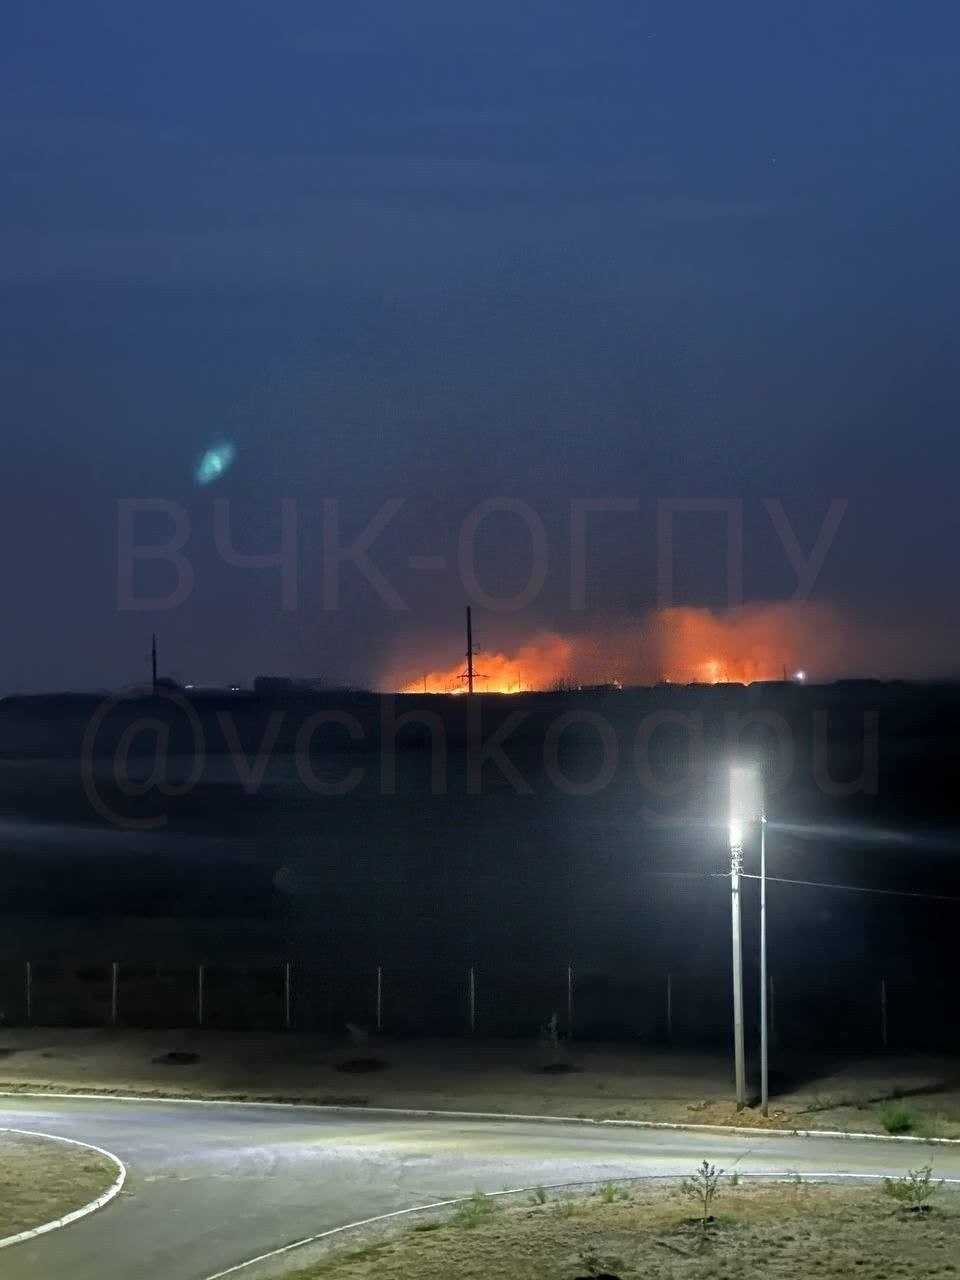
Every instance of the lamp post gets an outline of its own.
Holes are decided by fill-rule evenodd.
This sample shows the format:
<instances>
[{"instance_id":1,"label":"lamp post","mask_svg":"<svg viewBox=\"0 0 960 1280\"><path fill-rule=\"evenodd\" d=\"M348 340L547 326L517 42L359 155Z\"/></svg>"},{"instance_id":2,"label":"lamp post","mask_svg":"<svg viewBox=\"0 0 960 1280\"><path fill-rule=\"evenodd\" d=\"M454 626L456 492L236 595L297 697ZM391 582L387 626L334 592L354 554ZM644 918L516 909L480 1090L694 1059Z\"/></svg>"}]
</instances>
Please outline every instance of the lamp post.
<instances>
[{"instance_id":1,"label":"lamp post","mask_svg":"<svg viewBox=\"0 0 960 1280\"><path fill-rule=\"evenodd\" d=\"M743 855L742 826L739 820L731 816L730 827L732 934L733 958L733 1002L736 1105L738 1112L744 1108L746 1100L744 1026L742 954L741 880Z\"/></svg>"},{"instance_id":2,"label":"lamp post","mask_svg":"<svg viewBox=\"0 0 960 1280\"><path fill-rule=\"evenodd\" d=\"M743 870L743 832L746 822L760 822L761 864L761 987L760 1010L761 1032L761 1104L764 1116L768 1109L767 977L766 931L765 817L763 791L759 771L754 767L735 766L730 769L730 802L729 841L731 860L731 889L732 913L734 1043L737 1110L742 1110L746 1102L743 989L741 882Z\"/></svg>"},{"instance_id":3,"label":"lamp post","mask_svg":"<svg viewBox=\"0 0 960 1280\"><path fill-rule=\"evenodd\" d=\"M760 1044L761 1066L761 1112L764 1118L769 1115L769 1064L767 930L766 877L766 848L765 837L766 823L765 808L761 791L760 834L760 983Z\"/></svg>"}]
</instances>

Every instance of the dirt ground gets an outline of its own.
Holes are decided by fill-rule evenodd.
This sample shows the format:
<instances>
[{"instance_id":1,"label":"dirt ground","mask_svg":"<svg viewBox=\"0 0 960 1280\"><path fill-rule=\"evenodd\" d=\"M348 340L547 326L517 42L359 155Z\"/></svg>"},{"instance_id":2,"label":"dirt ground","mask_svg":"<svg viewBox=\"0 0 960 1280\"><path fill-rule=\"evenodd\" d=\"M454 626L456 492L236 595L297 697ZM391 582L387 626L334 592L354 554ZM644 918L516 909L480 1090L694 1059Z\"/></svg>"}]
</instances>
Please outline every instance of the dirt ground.
<instances>
[{"instance_id":1,"label":"dirt ground","mask_svg":"<svg viewBox=\"0 0 960 1280\"><path fill-rule=\"evenodd\" d=\"M960 1195L940 1191L928 1213L916 1214L899 1209L877 1189L745 1185L734 1187L725 1179L704 1239L691 1202L676 1189L621 1189L624 1198L605 1203L597 1194L581 1199L497 1209L473 1219L418 1224L395 1240L335 1254L313 1267L293 1272L287 1280L447 1280L454 1275L461 1280L572 1280L606 1274L622 1280L779 1280L816 1276L823 1280L916 1278L954 1280L960 1269Z\"/></svg>"},{"instance_id":2,"label":"dirt ground","mask_svg":"<svg viewBox=\"0 0 960 1280\"><path fill-rule=\"evenodd\" d=\"M576 1045L556 1056L534 1042L449 1040L358 1043L300 1034L199 1031L73 1030L38 1028L0 1030L0 1089L91 1091L313 1102L331 1105L389 1106L688 1123L764 1125L756 1109L738 1114L731 1103L732 1073L729 1057L603 1045ZM891 1106L905 1115L906 1131L921 1136L960 1137L960 1059L877 1056L871 1058L776 1061L772 1075L771 1127L884 1133Z\"/></svg>"},{"instance_id":3,"label":"dirt ground","mask_svg":"<svg viewBox=\"0 0 960 1280\"><path fill-rule=\"evenodd\" d=\"M109 1161L90 1150L52 1140L0 1133L0 1238L41 1225L82 1207L106 1191L114 1183L118 1169Z\"/></svg>"}]
</instances>

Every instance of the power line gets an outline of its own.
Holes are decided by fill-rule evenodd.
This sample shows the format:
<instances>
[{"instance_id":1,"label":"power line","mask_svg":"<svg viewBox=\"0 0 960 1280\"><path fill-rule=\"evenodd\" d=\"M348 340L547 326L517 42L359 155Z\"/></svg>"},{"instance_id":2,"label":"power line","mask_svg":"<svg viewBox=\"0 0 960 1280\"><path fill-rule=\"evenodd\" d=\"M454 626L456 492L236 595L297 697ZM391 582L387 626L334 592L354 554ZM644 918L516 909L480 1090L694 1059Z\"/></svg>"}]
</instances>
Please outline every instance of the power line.
<instances>
[{"instance_id":1,"label":"power line","mask_svg":"<svg viewBox=\"0 0 960 1280\"><path fill-rule=\"evenodd\" d=\"M947 902L960 905L960 897L955 896L886 889L854 885L793 879L766 875L767 882L804 887L814 887L847 892L911 898L922 900ZM714 879L729 879L729 872L713 872L656 871L639 873L641 878ZM756 874L743 872L742 878L759 881L761 877Z\"/></svg>"},{"instance_id":2,"label":"power line","mask_svg":"<svg viewBox=\"0 0 960 1280\"><path fill-rule=\"evenodd\" d=\"M960 904L960 897L945 895L877 888L853 885L790 879L767 875L766 880L771 882L806 887L815 887L848 892L872 894L886 896L905 897L933 901L939 901ZM760 875L743 873L745 879L760 880Z\"/></svg>"},{"instance_id":3,"label":"power line","mask_svg":"<svg viewBox=\"0 0 960 1280\"><path fill-rule=\"evenodd\" d=\"M717 873L685 871L643 871L638 873L640 878L667 878L690 879L711 879L716 878L729 879L729 872L721 872Z\"/></svg>"}]
</instances>

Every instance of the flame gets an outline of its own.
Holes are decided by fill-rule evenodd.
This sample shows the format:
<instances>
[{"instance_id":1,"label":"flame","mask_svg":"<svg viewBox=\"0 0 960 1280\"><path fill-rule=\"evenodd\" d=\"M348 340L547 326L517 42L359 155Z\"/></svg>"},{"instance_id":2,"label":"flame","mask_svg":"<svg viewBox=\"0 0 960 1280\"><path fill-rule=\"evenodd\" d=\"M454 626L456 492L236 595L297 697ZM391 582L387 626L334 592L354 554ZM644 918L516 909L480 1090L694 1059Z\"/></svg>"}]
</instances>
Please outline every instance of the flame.
<instances>
[{"instance_id":1,"label":"flame","mask_svg":"<svg viewBox=\"0 0 960 1280\"><path fill-rule=\"evenodd\" d=\"M825 605L784 603L746 607L722 613L682 607L654 611L641 620L599 626L588 632L567 635L542 631L513 651L478 652L475 656L475 689L480 692L512 693L581 684L744 683L793 677L799 669L813 676L838 673L850 665L845 659L852 646L851 631L837 612ZM465 660L417 675L409 665L403 673L394 673L387 685L406 693L420 692L458 694L465 690Z\"/></svg>"},{"instance_id":2,"label":"flame","mask_svg":"<svg viewBox=\"0 0 960 1280\"><path fill-rule=\"evenodd\" d=\"M789 679L801 682L851 676L897 676L926 672L937 674L956 669L956 659L921 629L907 624L879 626L851 617L830 604L793 601L748 606L722 612L685 607L657 610L623 624L603 623L586 632L566 634L543 630L514 651L477 652L475 690L503 693L597 684L653 684L658 682L714 684ZM462 693L465 661L461 661L418 675L414 664L392 673L384 684L402 692Z\"/></svg>"},{"instance_id":3,"label":"flame","mask_svg":"<svg viewBox=\"0 0 960 1280\"><path fill-rule=\"evenodd\" d=\"M474 659L475 690L480 692L509 693L543 689L568 675L575 650L575 640L552 633L543 633L519 648L512 656L502 652L477 652ZM465 660L445 669L429 671L400 685L399 693L427 692L459 694L466 690Z\"/></svg>"},{"instance_id":4,"label":"flame","mask_svg":"<svg viewBox=\"0 0 960 1280\"><path fill-rule=\"evenodd\" d=\"M818 653L824 656L832 638L839 638L843 629L836 614L824 605L760 605L720 614L694 608L675 608L658 611L648 620L648 653L656 665L655 678L675 683L750 683L792 677L798 668L815 665ZM826 659L828 670L833 659Z\"/></svg>"}]
</instances>

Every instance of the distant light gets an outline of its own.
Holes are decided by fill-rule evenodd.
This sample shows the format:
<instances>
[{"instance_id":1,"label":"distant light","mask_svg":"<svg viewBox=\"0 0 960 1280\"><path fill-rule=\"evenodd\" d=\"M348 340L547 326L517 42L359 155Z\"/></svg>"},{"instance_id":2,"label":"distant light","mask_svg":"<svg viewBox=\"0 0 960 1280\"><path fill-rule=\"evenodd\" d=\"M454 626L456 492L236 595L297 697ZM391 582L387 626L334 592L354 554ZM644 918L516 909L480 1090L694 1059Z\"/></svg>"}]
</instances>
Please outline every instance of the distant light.
<instances>
[{"instance_id":1,"label":"distant light","mask_svg":"<svg viewBox=\"0 0 960 1280\"><path fill-rule=\"evenodd\" d=\"M236 447L232 442L223 440L217 443L206 450L195 463L194 470L194 481L199 486L206 486L220 479L229 469L236 457Z\"/></svg>"},{"instance_id":2,"label":"distant light","mask_svg":"<svg viewBox=\"0 0 960 1280\"><path fill-rule=\"evenodd\" d=\"M802 669L796 671L793 678L799 682L804 682L806 678L806 672Z\"/></svg>"}]
</instances>

